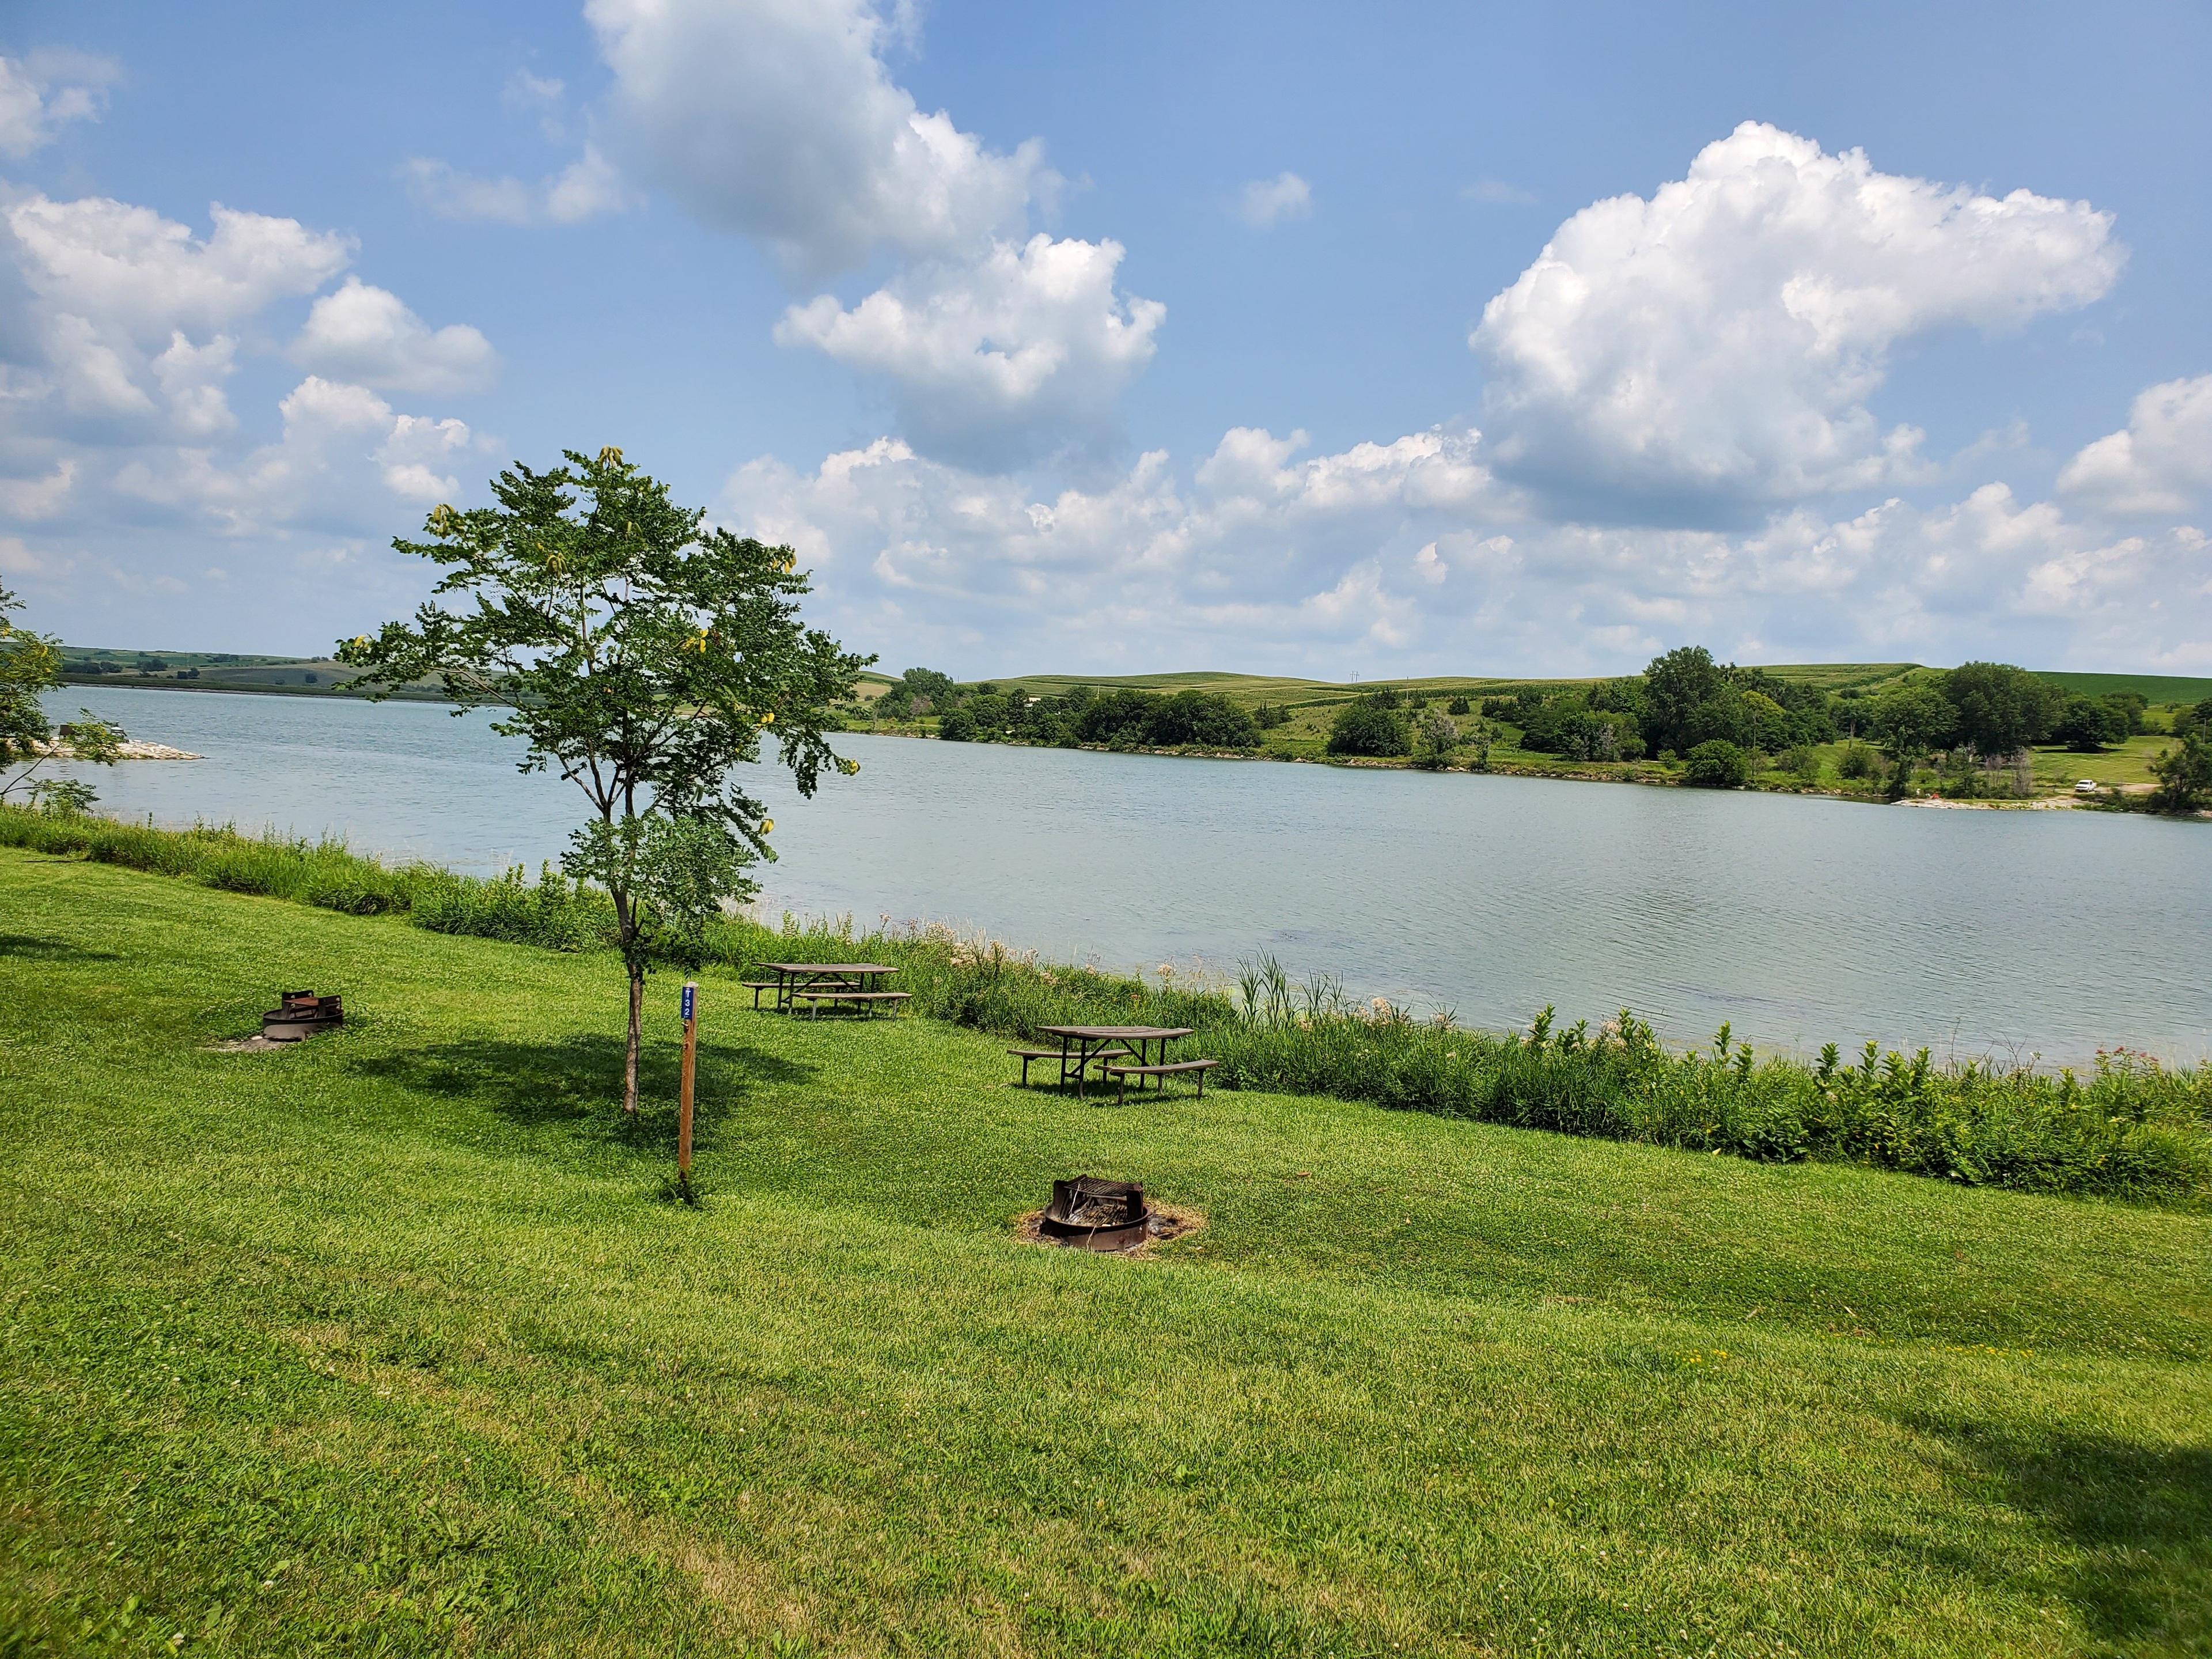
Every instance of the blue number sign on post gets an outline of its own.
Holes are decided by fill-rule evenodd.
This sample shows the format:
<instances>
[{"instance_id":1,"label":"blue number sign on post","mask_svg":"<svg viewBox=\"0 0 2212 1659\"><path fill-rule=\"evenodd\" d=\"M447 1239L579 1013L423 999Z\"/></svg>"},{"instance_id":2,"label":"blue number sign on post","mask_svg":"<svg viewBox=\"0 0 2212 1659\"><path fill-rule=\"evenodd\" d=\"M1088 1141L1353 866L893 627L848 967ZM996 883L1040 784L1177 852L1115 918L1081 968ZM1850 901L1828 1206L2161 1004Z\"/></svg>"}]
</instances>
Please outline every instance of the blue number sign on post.
<instances>
[{"instance_id":1,"label":"blue number sign on post","mask_svg":"<svg viewBox=\"0 0 2212 1659\"><path fill-rule=\"evenodd\" d=\"M688 983L683 987L681 999L681 1016L684 1021L690 1022L695 1018L696 986Z\"/></svg>"}]
</instances>

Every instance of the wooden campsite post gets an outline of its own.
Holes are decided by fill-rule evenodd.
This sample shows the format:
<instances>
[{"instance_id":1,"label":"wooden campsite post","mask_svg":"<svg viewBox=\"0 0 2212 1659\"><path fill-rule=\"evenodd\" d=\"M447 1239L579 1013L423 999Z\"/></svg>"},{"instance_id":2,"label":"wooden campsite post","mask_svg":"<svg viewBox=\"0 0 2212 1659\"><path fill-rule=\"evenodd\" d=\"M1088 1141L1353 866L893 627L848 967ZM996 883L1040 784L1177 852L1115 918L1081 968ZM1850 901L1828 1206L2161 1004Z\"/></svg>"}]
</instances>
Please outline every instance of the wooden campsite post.
<instances>
[{"instance_id":1,"label":"wooden campsite post","mask_svg":"<svg viewBox=\"0 0 2212 1659\"><path fill-rule=\"evenodd\" d=\"M696 1032L696 983L687 981L682 988L683 1046L679 1098L678 1146L678 1151L679 1184L688 1190L691 1163Z\"/></svg>"}]
</instances>

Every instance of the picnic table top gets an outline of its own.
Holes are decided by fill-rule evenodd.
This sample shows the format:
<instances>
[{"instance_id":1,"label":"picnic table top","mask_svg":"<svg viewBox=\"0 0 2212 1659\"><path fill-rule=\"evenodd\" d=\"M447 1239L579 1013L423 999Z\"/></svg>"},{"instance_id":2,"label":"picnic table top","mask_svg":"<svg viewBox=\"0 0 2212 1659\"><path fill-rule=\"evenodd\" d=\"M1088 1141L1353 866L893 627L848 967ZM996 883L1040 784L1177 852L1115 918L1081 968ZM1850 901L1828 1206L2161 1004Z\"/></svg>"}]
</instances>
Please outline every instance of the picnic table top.
<instances>
[{"instance_id":1,"label":"picnic table top","mask_svg":"<svg viewBox=\"0 0 2212 1659\"><path fill-rule=\"evenodd\" d=\"M1160 1028L1140 1026L1039 1025L1033 1029L1041 1033L1080 1039L1172 1039L1193 1035L1192 1028Z\"/></svg>"},{"instance_id":2,"label":"picnic table top","mask_svg":"<svg viewBox=\"0 0 2212 1659\"><path fill-rule=\"evenodd\" d=\"M870 963L788 963L769 962L759 964L763 968L782 974L805 973L860 975L887 975L896 971L892 967Z\"/></svg>"}]
</instances>

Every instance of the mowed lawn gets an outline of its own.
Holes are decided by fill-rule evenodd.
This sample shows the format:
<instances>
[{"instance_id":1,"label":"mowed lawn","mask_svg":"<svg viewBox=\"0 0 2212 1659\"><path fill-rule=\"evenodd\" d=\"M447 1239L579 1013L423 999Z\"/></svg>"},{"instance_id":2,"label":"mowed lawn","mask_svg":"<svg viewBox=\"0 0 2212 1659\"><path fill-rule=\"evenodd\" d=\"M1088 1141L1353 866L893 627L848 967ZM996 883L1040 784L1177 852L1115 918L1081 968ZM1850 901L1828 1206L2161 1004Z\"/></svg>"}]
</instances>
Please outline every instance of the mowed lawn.
<instances>
[{"instance_id":1,"label":"mowed lawn","mask_svg":"<svg viewBox=\"0 0 2212 1659\"><path fill-rule=\"evenodd\" d=\"M2202 1216L1977 1191L1844 1168L1765 1166L1226 1091L1115 1107L1012 1088L1003 1042L931 1022L779 1021L715 977L704 984L699 1210L672 1203L675 983L655 981L645 1121L618 1123L620 975L611 962L454 938L58 859L0 851L0 1652L861 1655L2174 1654L2212 1651L2212 1223ZM1012 1237L1055 1176L1135 1176L1206 1224L1145 1261L1042 1249ZM289 1053L216 1053L286 987L343 991L349 1027Z\"/></svg>"}]
</instances>

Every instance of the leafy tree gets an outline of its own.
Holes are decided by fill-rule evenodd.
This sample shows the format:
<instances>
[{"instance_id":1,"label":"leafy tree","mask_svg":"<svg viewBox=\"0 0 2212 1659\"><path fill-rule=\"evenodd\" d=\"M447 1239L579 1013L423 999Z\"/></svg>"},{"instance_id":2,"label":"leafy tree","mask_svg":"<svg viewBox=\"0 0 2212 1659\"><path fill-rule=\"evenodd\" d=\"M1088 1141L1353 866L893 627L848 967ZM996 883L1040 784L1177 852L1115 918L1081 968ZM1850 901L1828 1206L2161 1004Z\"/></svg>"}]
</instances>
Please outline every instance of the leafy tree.
<instances>
[{"instance_id":1,"label":"leafy tree","mask_svg":"<svg viewBox=\"0 0 2212 1659\"><path fill-rule=\"evenodd\" d=\"M454 609L427 602L413 617L341 645L340 659L365 671L355 685L380 699L405 682L434 678L459 707L506 705L492 729L526 742L523 771L554 769L584 790L592 810L561 861L568 875L604 887L611 901L629 988L623 1109L635 1115L644 976L659 960L697 961L708 923L757 890L745 872L757 858L772 857L763 807L732 776L772 736L802 795L812 794L823 765L858 771L829 748L832 704L848 696L867 658L846 653L827 634L802 627L797 602L810 591L791 550L705 526L705 512L673 504L665 488L610 447L541 473L519 464L492 482L496 506L460 512L441 503L428 516L428 541L394 540L396 549L447 568L434 594L458 598Z\"/></svg>"},{"instance_id":2,"label":"leafy tree","mask_svg":"<svg viewBox=\"0 0 2212 1659\"><path fill-rule=\"evenodd\" d=\"M1219 695L1188 690L1155 700L1146 719L1151 742L1159 746L1196 744L1214 747L1253 747L1259 742L1258 728L1249 714Z\"/></svg>"},{"instance_id":3,"label":"leafy tree","mask_svg":"<svg viewBox=\"0 0 2212 1659\"><path fill-rule=\"evenodd\" d=\"M1956 738L1985 757L2008 755L2045 738L2055 719L2062 696L2057 688L2016 666L1978 660L1964 664L1941 676L1942 692L1956 712Z\"/></svg>"},{"instance_id":4,"label":"leafy tree","mask_svg":"<svg viewBox=\"0 0 2212 1659\"><path fill-rule=\"evenodd\" d=\"M936 706L944 706L957 699L956 684L949 675L927 668L916 667L905 670L899 683L910 698L926 698Z\"/></svg>"},{"instance_id":5,"label":"leafy tree","mask_svg":"<svg viewBox=\"0 0 2212 1659\"><path fill-rule=\"evenodd\" d=\"M1083 742L1133 746L1144 741L1151 696L1134 689L1121 688L1099 693L1090 701L1079 715L1079 728Z\"/></svg>"},{"instance_id":6,"label":"leafy tree","mask_svg":"<svg viewBox=\"0 0 2212 1659\"><path fill-rule=\"evenodd\" d=\"M1467 739L1475 750L1468 769L1480 773L1488 773L1491 769L1491 752L1497 736L1496 729L1487 718L1477 717L1467 733Z\"/></svg>"},{"instance_id":7,"label":"leafy tree","mask_svg":"<svg viewBox=\"0 0 2212 1659\"><path fill-rule=\"evenodd\" d=\"M2148 699L2137 692L2114 691L2103 694L2098 700L2112 712L2118 722L2121 738L2139 734L2146 729L2145 720L2148 706Z\"/></svg>"},{"instance_id":8,"label":"leafy tree","mask_svg":"<svg viewBox=\"0 0 2212 1659\"><path fill-rule=\"evenodd\" d=\"M1781 766L1802 783L1809 785L1818 781L1821 769L1820 756L1816 749L1808 744L1798 744L1786 750L1778 757Z\"/></svg>"},{"instance_id":9,"label":"leafy tree","mask_svg":"<svg viewBox=\"0 0 2212 1659\"><path fill-rule=\"evenodd\" d=\"M1631 717L1640 729L1649 720L1649 704L1643 682L1634 676L1601 681L1591 688L1585 699L1591 709L1626 714Z\"/></svg>"},{"instance_id":10,"label":"leafy tree","mask_svg":"<svg viewBox=\"0 0 2212 1659\"><path fill-rule=\"evenodd\" d=\"M1626 714L1589 708L1571 696L1548 700L1524 731L1522 746L1529 750L1556 754L1575 760L1607 762L1640 758L1645 750L1633 717Z\"/></svg>"},{"instance_id":11,"label":"leafy tree","mask_svg":"<svg viewBox=\"0 0 2212 1659\"><path fill-rule=\"evenodd\" d=\"M1125 747L1200 745L1212 747L1250 748L1259 743L1259 726L1252 715L1219 695L1188 690L1165 696L1124 688L1091 698L1073 717L1082 741Z\"/></svg>"},{"instance_id":12,"label":"leafy tree","mask_svg":"<svg viewBox=\"0 0 2212 1659\"><path fill-rule=\"evenodd\" d=\"M951 677L939 671L918 667L907 669L885 691L878 704L886 717L902 720L933 712L942 713L959 700L958 690Z\"/></svg>"},{"instance_id":13,"label":"leafy tree","mask_svg":"<svg viewBox=\"0 0 2212 1659\"><path fill-rule=\"evenodd\" d=\"M1699 711L1716 700L1725 683L1722 670L1705 647L1681 647L1654 659L1645 671L1643 694L1646 714L1643 727L1648 742L1684 752L1712 733L1692 735L1693 722Z\"/></svg>"},{"instance_id":14,"label":"leafy tree","mask_svg":"<svg viewBox=\"0 0 2212 1659\"><path fill-rule=\"evenodd\" d=\"M1951 740L1956 726L1956 713L1948 700L1930 684L1915 681L1887 691L1875 702L1869 722L1875 738L1893 759L1908 765Z\"/></svg>"},{"instance_id":15,"label":"leafy tree","mask_svg":"<svg viewBox=\"0 0 2212 1659\"><path fill-rule=\"evenodd\" d=\"M76 780L40 781L33 775L52 756L46 747L58 736L43 711L41 693L60 686L63 664L58 640L12 625L8 617L22 607L17 595L0 586L0 771L16 767L13 775L0 778L0 799L21 787L33 801L52 809L84 811L98 798L88 785ZM62 725L58 734L74 760L108 765L117 763L125 732L85 709L79 721Z\"/></svg>"},{"instance_id":16,"label":"leafy tree","mask_svg":"<svg viewBox=\"0 0 2212 1659\"><path fill-rule=\"evenodd\" d=\"M10 624L9 616L22 607L17 595L0 586L0 766L13 766L29 759L35 764L42 745L51 738L52 730L42 709L40 694L60 684L61 665L58 641Z\"/></svg>"},{"instance_id":17,"label":"leafy tree","mask_svg":"<svg viewBox=\"0 0 2212 1659\"><path fill-rule=\"evenodd\" d=\"M1288 711L1278 706L1262 702L1253 711L1252 717L1255 726L1261 731L1273 730L1287 724L1291 717Z\"/></svg>"},{"instance_id":18,"label":"leafy tree","mask_svg":"<svg viewBox=\"0 0 2212 1659\"><path fill-rule=\"evenodd\" d=\"M978 722L971 711L965 708L954 708L939 718L937 731L939 738L945 741L965 742L975 740L979 734Z\"/></svg>"},{"instance_id":19,"label":"leafy tree","mask_svg":"<svg viewBox=\"0 0 2212 1659\"><path fill-rule=\"evenodd\" d=\"M1450 698L1446 707L1446 714L1456 717L1466 717L1472 712L1469 700L1462 694Z\"/></svg>"},{"instance_id":20,"label":"leafy tree","mask_svg":"<svg viewBox=\"0 0 2212 1659\"><path fill-rule=\"evenodd\" d=\"M1847 780L1862 780L1874 777L1880 769L1876 755L1871 745L1854 738L1844 744L1838 758L1838 775Z\"/></svg>"},{"instance_id":21,"label":"leafy tree","mask_svg":"<svg viewBox=\"0 0 2212 1659\"><path fill-rule=\"evenodd\" d=\"M1424 710L1415 724L1415 765L1424 769L1442 770L1449 766L1451 756L1461 742L1461 734L1455 723L1449 716L1431 710Z\"/></svg>"},{"instance_id":22,"label":"leafy tree","mask_svg":"<svg viewBox=\"0 0 2212 1659\"><path fill-rule=\"evenodd\" d=\"M1334 718L1326 747L1328 753L1340 756L1393 757L1407 755L1412 748L1412 734L1395 694L1386 691L1358 698L1345 705Z\"/></svg>"},{"instance_id":23,"label":"leafy tree","mask_svg":"<svg viewBox=\"0 0 2212 1659\"><path fill-rule=\"evenodd\" d=\"M1788 747L1795 740L1796 727L1790 714L1779 702L1759 690L1743 690L1741 695L1752 746L1771 754Z\"/></svg>"},{"instance_id":24,"label":"leafy tree","mask_svg":"<svg viewBox=\"0 0 2212 1659\"><path fill-rule=\"evenodd\" d=\"M2172 720L2172 730L2176 736L2185 736L2193 731L2212 735L2212 697L2178 710Z\"/></svg>"},{"instance_id":25,"label":"leafy tree","mask_svg":"<svg viewBox=\"0 0 2212 1659\"><path fill-rule=\"evenodd\" d=\"M2127 734L2125 716L2104 702L2080 693L2066 696L2051 728L2051 738L2075 752L2096 752L2112 744L2124 740Z\"/></svg>"},{"instance_id":26,"label":"leafy tree","mask_svg":"<svg viewBox=\"0 0 2212 1659\"><path fill-rule=\"evenodd\" d=\"M1692 787L1709 788L1740 788L1747 786L1753 778L1749 757L1741 748L1724 739L1711 739L1693 747L1686 757L1686 782Z\"/></svg>"},{"instance_id":27,"label":"leafy tree","mask_svg":"<svg viewBox=\"0 0 2212 1659\"><path fill-rule=\"evenodd\" d=\"M2169 811L2193 811L2212 803L2212 731L2194 729L2150 761L2150 770L2159 782L2151 799L2155 809Z\"/></svg>"}]
</instances>

